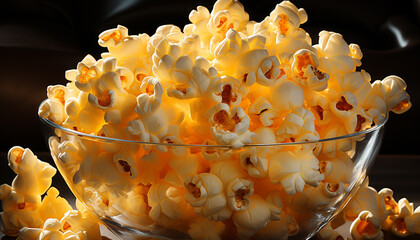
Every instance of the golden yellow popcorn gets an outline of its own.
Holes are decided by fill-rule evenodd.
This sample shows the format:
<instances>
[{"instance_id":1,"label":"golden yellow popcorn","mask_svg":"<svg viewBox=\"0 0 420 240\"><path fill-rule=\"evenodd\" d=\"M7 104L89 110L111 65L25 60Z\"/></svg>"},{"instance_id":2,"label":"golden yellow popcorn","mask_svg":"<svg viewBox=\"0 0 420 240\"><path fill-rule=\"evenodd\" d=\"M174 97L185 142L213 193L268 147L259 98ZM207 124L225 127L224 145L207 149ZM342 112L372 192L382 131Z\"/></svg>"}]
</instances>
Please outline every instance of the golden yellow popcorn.
<instances>
[{"instance_id":1,"label":"golden yellow popcorn","mask_svg":"<svg viewBox=\"0 0 420 240\"><path fill-rule=\"evenodd\" d=\"M308 20L306 12L288 1L279 2L271 14L259 22L251 21L242 4L236 0L217 0L211 10L200 6L189 14L190 23L182 28L169 24L158 27L154 34L129 35L126 27L120 25L99 35L98 44L108 49L98 60L88 55L73 69L66 72L67 85L49 86L47 93L48 98L39 108L39 116L74 131L101 137L99 142L89 138L70 136L63 131L50 138L49 145L55 162L70 180L81 199L96 215L130 224L142 231L152 226L174 229L195 239L284 239L307 232L306 214L318 213L338 206L356 183L353 164L357 143L364 138L339 137L364 131L383 122L389 111L404 113L411 105L405 82L395 75L372 83L370 75L364 70L357 71L363 55L358 44L348 44L339 33L320 31L318 44L313 45L311 38L300 26ZM26 230L27 236L57 234L58 238L75 239L95 238L88 232L97 229L92 220L84 219L84 212L68 212L57 231L40 229L45 218L63 214L67 207L53 187L41 203L41 196L51 184L50 179L19 174L18 178L33 181L35 188L16 182L13 186L3 185L0 192L7 210L2 218L17 210L25 226L39 228ZM403 236L417 232L419 215L404 201L398 207L390 191L384 190L379 193L366 183L344 210L344 222L353 222L352 233L357 240L367 236L373 239L381 237L381 226ZM13 169L21 169L15 165L35 159L15 154L17 161L10 162ZM325 229L324 238L345 240L331 229ZM22 225L8 221L8 229L16 234ZM40 222L28 217L32 211L42 218ZM318 141L338 137L335 141ZM119 138L122 143L107 138Z\"/></svg>"},{"instance_id":2,"label":"golden yellow popcorn","mask_svg":"<svg viewBox=\"0 0 420 240\"><path fill-rule=\"evenodd\" d=\"M225 189L222 181L215 175L211 173L201 173L187 178L184 182L184 186L186 190L184 197L186 202L188 202L194 209L195 213L208 218L208 219L213 220L222 221L228 219L230 216L232 211L227 208L227 200L225 194Z\"/></svg>"},{"instance_id":3,"label":"golden yellow popcorn","mask_svg":"<svg viewBox=\"0 0 420 240\"><path fill-rule=\"evenodd\" d=\"M353 221L350 229L352 237L355 240L364 240L366 239L379 240L384 238L384 235L380 227L380 219L368 211L362 211L354 221Z\"/></svg>"},{"instance_id":4,"label":"golden yellow popcorn","mask_svg":"<svg viewBox=\"0 0 420 240\"><path fill-rule=\"evenodd\" d=\"M42 201L38 211L40 212L40 216L43 221L45 221L50 218L60 219L64 216L66 212L72 210L72 208L69 204L65 198L59 197L59 192L56 188L52 187L47 191L47 192Z\"/></svg>"}]
</instances>

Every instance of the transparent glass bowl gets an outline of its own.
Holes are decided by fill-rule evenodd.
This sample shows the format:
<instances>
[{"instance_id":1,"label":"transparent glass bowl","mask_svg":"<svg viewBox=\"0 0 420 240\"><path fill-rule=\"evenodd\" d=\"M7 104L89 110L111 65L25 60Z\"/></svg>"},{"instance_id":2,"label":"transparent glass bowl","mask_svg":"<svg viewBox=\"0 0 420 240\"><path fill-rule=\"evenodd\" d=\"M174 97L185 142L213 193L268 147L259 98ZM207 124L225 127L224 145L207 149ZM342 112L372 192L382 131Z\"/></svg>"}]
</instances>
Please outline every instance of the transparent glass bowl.
<instances>
[{"instance_id":1,"label":"transparent glass bowl","mask_svg":"<svg viewBox=\"0 0 420 240\"><path fill-rule=\"evenodd\" d=\"M196 213L204 214L204 207L214 211L211 201L211 192L217 191L224 196L229 214L237 216L224 221L225 229L222 239L228 239L255 234L253 239L264 239L275 236L287 235L289 239L308 239L332 219L345 205L355 193L367 175L367 170L379 152L385 121L366 130L353 134L314 142L259 145L249 145L239 149L233 149L228 146L202 145L156 144L110 138L90 135L64 128L46 119L41 118L52 157L61 174L76 197L114 233L124 239L133 239L144 237L163 239L190 239L188 232L191 222L197 221L197 215L191 205L191 198L194 197ZM211 171L221 178L225 188L211 190L204 194L197 185L193 184L190 175ZM251 224L266 226L263 230L245 229L239 211L249 211L249 215L258 214ZM240 181L241 171L250 173L246 180L252 184L245 186L241 190L233 193L226 181ZM280 219L262 215L260 210L252 210L252 201L261 203ZM231 201L251 206L246 210L229 210ZM317 184L311 183L311 179L323 173L323 179ZM281 199L280 204L274 204L272 195L273 190ZM315 161L316 166L308 167L298 161ZM307 155L300 154L308 149L311 154ZM212 188L203 183L204 188Z\"/></svg>"}]
</instances>

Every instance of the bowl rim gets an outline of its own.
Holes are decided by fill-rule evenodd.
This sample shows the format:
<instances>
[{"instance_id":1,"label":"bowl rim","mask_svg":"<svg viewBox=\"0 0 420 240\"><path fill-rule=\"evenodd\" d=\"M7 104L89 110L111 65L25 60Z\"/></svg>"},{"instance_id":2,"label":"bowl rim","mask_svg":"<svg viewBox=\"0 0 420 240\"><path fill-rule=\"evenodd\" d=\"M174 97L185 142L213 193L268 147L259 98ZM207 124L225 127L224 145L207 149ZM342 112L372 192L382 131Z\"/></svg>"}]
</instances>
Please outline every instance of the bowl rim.
<instances>
[{"instance_id":1,"label":"bowl rim","mask_svg":"<svg viewBox=\"0 0 420 240\"><path fill-rule=\"evenodd\" d=\"M145 142L133 140L106 137L84 133L71 129L62 126L55 123L48 119L43 118L38 115L38 116L42 123L49 126L60 130L81 137L89 139L93 139L97 141L115 142L146 145L165 146L189 147L224 148L234 148L229 145L216 145L194 144L165 143ZM378 124L376 124L372 127L362 131L330 138L320 139L315 141L295 142L280 143L260 144L246 144L240 148L253 147L267 147L290 146L294 146L308 144L315 144L330 141L352 138L359 137L378 130L382 128L387 122L389 117L389 113L385 113L383 121ZM47 99L46 99L39 105L38 112L41 106Z\"/></svg>"}]
</instances>

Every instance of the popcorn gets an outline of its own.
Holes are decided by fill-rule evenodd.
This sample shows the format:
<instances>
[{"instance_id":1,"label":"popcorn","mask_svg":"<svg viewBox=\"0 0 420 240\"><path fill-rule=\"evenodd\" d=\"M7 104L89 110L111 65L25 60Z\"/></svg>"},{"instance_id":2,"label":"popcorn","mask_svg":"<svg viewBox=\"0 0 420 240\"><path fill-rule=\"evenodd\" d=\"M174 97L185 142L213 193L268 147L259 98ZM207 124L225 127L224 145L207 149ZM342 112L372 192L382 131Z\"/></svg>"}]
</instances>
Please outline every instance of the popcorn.
<instances>
[{"instance_id":1,"label":"popcorn","mask_svg":"<svg viewBox=\"0 0 420 240\"><path fill-rule=\"evenodd\" d=\"M21 231L21 236L17 239L34 240L49 240L51 239L64 240L64 238L63 233L59 231L61 229L61 225L59 221L59 220L52 218L46 220L42 229L33 229L23 228Z\"/></svg>"},{"instance_id":2,"label":"popcorn","mask_svg":"<svg viewBox=\"0 0 420 240\"><path fill-rule=\"evenodd\" d=\"M97 80L102 73L101 70L102 60L96 61L91 55L87 55L77 66L77 69L68 70L65 75L67 80L74 82L76 87L81 91L90 92L96 83Z\"/></svg>"},{"instance_id":3,"label":"popcorn","mask_svg":"<svg viewBox=\"0 0 420 240\"><path fill-rule=\"evenodd\" d=\"M296 142L315 141L319 140L319 136L315 129L315 125L314 122L315 118L312 112L302 107L296 107L293 111L286 115L284 119L282 124L276 133L277 141L282 142L286 140L290 140L292 142ZM305 149L308 146L304 146Z\"/></svg>"},{"instance_id":4,"label":"popcorn","mask_svg":"<svg viewBox=\"0 0 420 240\"><path fill-rule=\"evenodd\" d=\"M389 76L379 82L375 81L372 88L373 94L378 95L382 97L386 103L387 111L392 111L399 114L403 113L411 108L410 98L406 91L406 83L400 78L396 76Z\"/></svg>"},{"instance_id":5,"label":"popcorn","mask_svg":"<svg viewBox=\"0 0 420 240\"><path fill-rule=\"evenodd\" d=\"M258 178L262 178L267 177L268 171L268 161L267 157L263 154L261 153L257 153L257 149L254 147L250 147L252 148L248 148L243 152L242 152L240 156L241 162L241 166L248 171L248 174L252 177Z\"/></svg>"},{"instance_id":6,"label":"popcorn","mask_svg":"<svg viewBox=\"0 0 420 240\"><path fill-rule=\"evenodd\" d=\"M277 109L280 111L289 111L297 107L302 107L304 103L304 93L302 88L296 84L290 81L284 81L278 85L272 90L271 97L271 103L275 109Z\"/></svg>"},{"instance_id":7,"label":"popcorn","mask_svg":"<svg viewBox=\"0 0 420 240\"><path fill-rule=\"evenodd\" d=\"M357 60L361 61L360 60L362 56L360 50L357 45L352 45L353 52L352 54L350 50L350 46L346 43L341 34L325 31L321 31L319 34L319 44L314 46L317 50L319 57L320 65L319 67L321 71L324 71L330 74L342 74L354 71L356 66L360 65ZM358 65L354 65L356 61ZM355 61L352 56L356 59Z\"/></svg>"},{"instance_id":8,"label":"popcorn","mask_svg":"<svg viewBox=\"0 0 420 240\"><path fill-rule=\"evenodd\" d=\"M310 152L300 152L296 153L290 152L279 152L271 156L268 174L271 181L276 184L280 183L283 187L287 194L293 195L297 192L302 192L305 185L305 183L315 187L319 185L319 181L323 180L324 176L318 171L318 159Z\"/></svg>"},{"instance_id":9,"label":"popcorn","mask_svg":"<svg viewBox=\"0 0 420 240\"><path fill-rule=\"evenodd\" d=\"M293 56L293 61L291 67L293 73L292 75L294 81L301 85L309 88L315 91L321 91L326 89L328 84L329 74L324 73L317 69L318 65L318 60L314 53L309 50L305 49L301 49L296 52Z\"/></svg>"},{"instance_id":10,"label":"popcorn","mask_svg":"<svg viewBox=\"0 0 420 240\"><path fill-rule=\"evenodd\" d=\"M231 210L226 209L227 200L224 191L224 186L221 180L215 175L211 173L203 173L188 177L184 182L184 188L187 190L184 196L186 202L188 202L194 209L195 213L200 215L206 217L211 220L223 221L229 218L231 214Z\"/></svg>"},{"instance_id":11,"label":"popcorn","mask_svg":"<svg viewBox=\"0 0 420 240\"><path fill-rule=\"evenodd\" d=\"M298 29L300 25L306 22L308 18L305 10L301 8L299 10L292 2L284 1L279 4L277 4L275 9L270 13L270 19L273 23L275 27L275 31L279 32L281 35L285 36L289 33L294 31Z\"/></svg>"},{"instance_id":12,"label":"popcorn","mask_svg":"<svg viewBox=\"0 0 420 240\"><path fill-rule=\"evenodd\" d=\"M351 234L353 239L357 240L368 239L373 239L377 240L385 238L383 233L380 229L380 219L368 211L363 211L358 215L358 219L354 220L350 228Z\"/></svg>"},{"instance_id":13,"label":"popcorn","mask_svg":"<svg viewBox=\"0 0 420 240\"><path fill-rule=\"evenodd\" d=\"M153 35L129 35L126 27L120 25L99 35L98 44L108 49L98 60L88 55L73 69L66 72L67 85L48 86L47 99L39 108L40 116L73 131L102 137L100 141L59 132L48 140L55 162L73 184L75 190L89 208L98 216L115 219L118 224L131 224L143 231L152 225L187 233L194 239L250 238L261 239L287 239L292 236L303 236L307 231L306 214L318 213L330 207L338 207L358 181L353 172L357 141L363 141L363 131L383 122L389 111L402 113L412 107L405 82L395 75L371 83L371 76L365 70L355 71L361 64L362 52L357 44L347 44L342 35L321 30L318 43L313 46L311 38L300 26L308 20L307 12L284 0L261 22L251 21L242 4L235 0L217 0L212 10L200 6L189 14L190 22L182 29L173 25L161 25ZM26 236L57 235L59 239L91 239L97 228L82 212L64 212L70 208L53 187L41 203L40 195L49 188L54 170L35 161L35 157L18 150L10 165L19 175L12 185L3 185L0 189L5 211L2 215L8 232L15 234L23 226L27 226ZM355 238L381 238L381 229L392 229L399 237L417 232L419 215L405 200L398 207L389 190L378 192L365 184L344 210L344 221L353 222L352 232ZM45 218L64 216L58 231L40 229ZM347 236L337 235L333 229L326 229L323 237L342 239ZM22 173L27 162L36 163L28 176ZM119 144L107 138L121 139ZM18 218L9 217L19 212ZM41 221L34 220L33 216L40 217Z\"/></svg>"},{"instance_id":14,"label":"popcorn","mask_svg":"<svg viewBox=\"0 0 420 240\"><path fill-rule=\"evenodd\" d=\"M268 205L259 195L254 195L251 199L251 203L249 207L245 210L241 211L237 211L233 213L232 218L234 222L238 229L238 234L240 238L247 239L251 237L259 230L265 226L270 220L271 213Z\"/></svg>"},{"instance_id":15,"label":"popcorn","mask_svg":"<svg viewBox=\"0 0 420 240\"><path fill-rule=\"evenodd\" d=\"M13 181L11 186L17 195L18 203L25 205L26 202L35 204L40 202L40 196L51 186L51 178L55 175L56 171L50 164L40 161L28 148L24 149L18 146L15 146L9 150L8 155L9 166L17 175Z\"/></svg>"},{"instance_id":16,"label":"popcorn","mask_svg":"<svg viewBox=\"0 0 420 240\"><path fill-rule=\"evenodd\" d=\"M40 215L41 219L45 221L50 218L53 218L60 219L64 216L66 212L72 210L72 208L69 204L66 199L63 198L58 196L59 192L56 188L52 187L51 187L47 192L45 197L43 199L39 208Z\"/></svg>"},{"instance_id":17,"label":"popcorn","mask_svg":"<svg viewBox=\"0 0 420 240\"><path fill-rule=\"evenodd\" d=\"M254 134L248 130L249 122L249 118L246 114L243 109L239 107L234 107L231 112L228 105L224 103L220 103L208 110L207 114L210 124L212 125L211 130L214 139L219 143L225 145L230 145L235 148L239 148L246 144L251 142L251 136Z\"/></svg>"},{"instance_id":18,"label":"popcorn","mask_svg":"<svg viewBox=\"0 0 420 240\"><path fill-rule=\"evenodd\" d=\"M229 29L233 29L237 31L241 31L245 26L249 19L248 14L244 11L244 7L239 1L235 0L222 0L216 2L213 7L207 27L211 33L217 37L224 37Z\"/></svg>"}]
</instances>

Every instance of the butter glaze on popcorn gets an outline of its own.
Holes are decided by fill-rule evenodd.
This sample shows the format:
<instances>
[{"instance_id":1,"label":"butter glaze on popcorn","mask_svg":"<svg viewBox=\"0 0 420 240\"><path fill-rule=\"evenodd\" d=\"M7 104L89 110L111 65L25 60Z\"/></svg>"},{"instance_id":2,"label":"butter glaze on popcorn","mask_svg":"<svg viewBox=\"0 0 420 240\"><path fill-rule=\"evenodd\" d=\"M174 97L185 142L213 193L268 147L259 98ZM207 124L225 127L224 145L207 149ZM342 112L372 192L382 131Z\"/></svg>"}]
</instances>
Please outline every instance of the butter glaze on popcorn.
<instances>
[{"instance_id":1,"label":"butter glaze on popcorn","mask_svg":"<svg viewBox=\"0 0 420 240\"><path fill-rule=\"evenodd\" d=\"M108 49L98 61L88 54L73 70L66 71L67 86L49 86L46 100L39 108L39 116L83 136L95 135L98 141L82 140L60 132L48 141L56 163L70 173L66 176L74 185L75 191L98 216L111 219L120 217L127 223L135 223L135 229L150 231L150 226L161 226L189 234L194 239L260 238L267 239L287 239L306 229L305 216L328 209L350 194L351 187L357 182L352 171L355 167L353 156L356 151L356 142L364 140L370 132L382 127L388 112L404 113L411 105L405 82L394 75L371 83L371 77L365 70L355 71L361 64L362 53L358 45L347 43L340 33L320 31L318 44L313 45L311 37L301 27L308 19L306 12L288 1L283 1L261 22L251 21L242 4L236 0L218 0L211 11L200 6L189 14L190 23L182 29L173 25L160 26L151 37L146 34L130 35L128 29L121 25L100 34L98 44ZM380 236L380 224L388 218L383 196L364 186L354 200L345 210L345 218L371 224L375 231L368 234L374 238ZM354 237L364 236L359 223L354 222ZM412 223L407 214L397 217L396 222ZM398 227L389 220L388 229L398 229ZM362 209L374 215L359 214Z\"/></svg>"}]
</instances>

